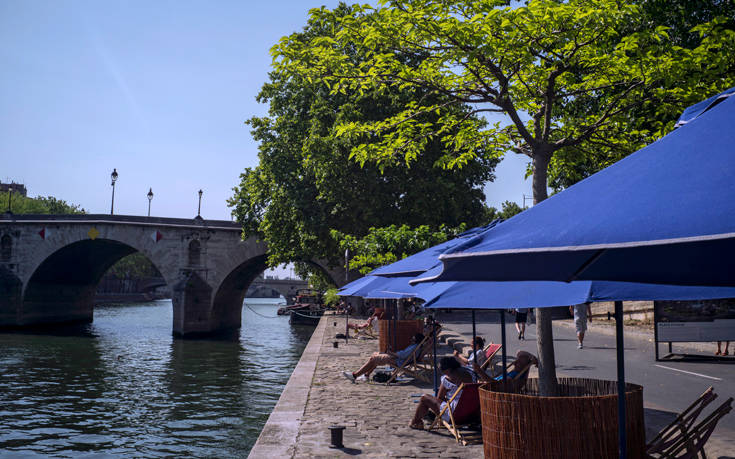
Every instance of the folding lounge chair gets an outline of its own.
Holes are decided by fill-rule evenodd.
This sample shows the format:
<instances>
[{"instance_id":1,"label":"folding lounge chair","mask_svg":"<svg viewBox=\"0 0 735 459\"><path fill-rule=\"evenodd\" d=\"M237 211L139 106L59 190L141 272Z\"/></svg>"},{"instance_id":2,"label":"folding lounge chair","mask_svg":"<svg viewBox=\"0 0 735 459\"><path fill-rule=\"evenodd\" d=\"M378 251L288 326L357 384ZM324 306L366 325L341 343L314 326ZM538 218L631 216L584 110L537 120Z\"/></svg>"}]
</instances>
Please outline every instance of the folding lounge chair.
<instances>
[{"instance_id":1,"label":"folding lounge chair","mask_svg":"<svg viewBox=\"0 0 735 459\"><path fill-rule=\"evenodd\" d=\"M522 368L518 368L518 364L516 360L506 366L506 374L510 374L514 369L517 373L513 376L508 376L506 384L502 379L502 372L490 380L492 390L501 390L505 392L516 393L521 393L525 388L531 366L535 364L531 363Z\"/></svg>"},{"instance_id":2,"label":"folding lounge chair","mask_svg":"<svg viewBox=\"0 0 735 459\"><path fill-rule=\"evenodd\" d=\"M358 328L351 328L355 333L355 337L359 337L362 336L372 338L376 338L374 327L375 319L373 315L365 322L368 324L366 327Z\"/></svg>"},{"instance_id":3,"label":"folding lounge chair","mask_svg":"<svg viewBox=\"0 0 735 459\"><path fill-rule=\"evenodd\" d=\"M455 438L457 442L466 445L469 443L482 442L481 432L473 432L470 436L466 432L462 433L462 428L470 424L477 422L480 418L480 405L478 388L482 384L478 383L462 383L459 388L455 393L447 402L444 408L434 420L428 430L432 430L440 421L446 427ZM459 399L454 410L450 409L451 403L459 395ZM449 422L442 417L446 412L449 416Z\"/></svg>"},{"instance_id":4,"label":"folding lounge chair","mask_svg":"<svg viewBox=\"0 0 735 459\"><path fill-rule=\"evenodd\" d=\"M494 369L491 363L492 360L495 356L500 350L503 345L491 343L486 346L484 350L485 354L485 360L480 367L483 371L487 372L489 366L490 376L494 376Z\"/></svg>"},{"instance_id":5,"label":"folding lounge chair","mask_svg":"<svg viewBox=\"0 0 735 459\"><path fill-rule=\"evenodd\" d=\"M646 456L650 458L705 458L704 446L714 430L718 421L732 410L733 398L730 398L712 412L702 421L695 425L696 419L707 405L713 401L717 396L710 387L670 424L663 429L646 447Z\"/></svg>"},{"instance_id":6,"label":"folding lounge chair","mask_svg":"<svg viewBox=\"0 0 735 459\"><path fill-rule=\"evenodd\" d=\"M429 363L431 359L426 356L431 354L431 342L430 337L426 336L418 345L410 356L401 365L394 369L385 385L389 385L399 376L405 374L420 379L425 382L430 382L429 378L424 374L432 369Z\"/></svg>"}]
</instances>

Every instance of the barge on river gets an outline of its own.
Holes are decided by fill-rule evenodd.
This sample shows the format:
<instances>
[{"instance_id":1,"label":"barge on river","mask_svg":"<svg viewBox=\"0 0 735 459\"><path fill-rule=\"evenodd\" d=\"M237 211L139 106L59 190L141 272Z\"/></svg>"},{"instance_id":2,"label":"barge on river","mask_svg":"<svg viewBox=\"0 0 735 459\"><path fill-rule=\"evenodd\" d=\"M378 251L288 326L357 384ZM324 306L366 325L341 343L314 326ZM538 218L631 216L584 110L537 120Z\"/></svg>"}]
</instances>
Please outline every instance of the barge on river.
<instances>
[{"instance_id":1,"label":"barge on river","mask_svg":"<svg viewBox=\"0 0 735 459\"><path fill-rule=\"evenodd\" d=\"M321 292L311 289L298 289L294 304L278 309L278 315L290 314L290 324L296 324L317 325L321 317L326 309L324 305Z\"/></svg>"}]
</instances>

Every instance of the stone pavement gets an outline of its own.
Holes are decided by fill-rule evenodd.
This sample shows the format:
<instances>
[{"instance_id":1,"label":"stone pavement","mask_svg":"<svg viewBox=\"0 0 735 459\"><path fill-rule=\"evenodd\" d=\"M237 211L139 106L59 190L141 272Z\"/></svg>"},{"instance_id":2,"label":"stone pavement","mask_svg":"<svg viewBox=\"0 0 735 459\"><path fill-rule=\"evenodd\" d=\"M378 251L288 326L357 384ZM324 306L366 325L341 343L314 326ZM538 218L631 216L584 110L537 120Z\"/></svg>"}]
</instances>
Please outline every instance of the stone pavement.
<instances>
[{"instance_id":1,"label":"stone pavement","mask_svg":"<svg viewBox=\"0 0 735 459\"><path fill-rule=\"evenodd\" d=\"M254 458L300 458L304 457L333 458L356 456L371 458L387 457L448 458L478 458L483 456L482 444L460 446L445 428L431 432L411 430L408 425L416 406L417 395L432 392L432 385L413 381L391 386L364 382L354 384L342 376L342 370L355 371L377 348L377 340L335 340L335 334L344 332L344 317L324 316L316 329L301 359L249 457ZM735 457L732 440L727 432L716 432L706 446L710 457L725 458ZM646 423L650 434L671 420L672 413L646 406ZM442 333L449 340L438 350L439 355L450 353L455 342L470 342L448 324ZM330 447L330 425L346 426L343 438L344 448L334 449ZM333 347L333 341L338 341L338 348ZM536 377L535 368L530 376Z\"/></svg>"},{"instance_id":2,"label":"stone pavement","mask_svg":"<svg viewBox=\"0 0 735 459\"><path fill-rule=\"evenodd\" d=\"M311 386L302 416L292 412L300 421L297 436L290 440L273 427L272 420L282 419L283 413L279 413L279 406L288 402L287 388L253 449L249 457L335 458L357 456L372 458L394 457L399 458L477 458L483 456L482 444L462 446L443 427L430 432L410 429L408 425L416 406L413 395L434 392L430 384L411 381L389 386L382 384L363 382L352 383L342 375L342 370L356 371L377 348L377 339L365 339L335 340L335 334L344 332L344 317L324 316L315 331L308 348L320 344L313 375L308 381ZM346 427L343 437L344 449L330 449L330 433L328 426L341 425ZM439 353L452 351L445 343ZM274 432L278 434L274 442L269 440ZM334 340L339 342L339 348L332 347ZM279 443L283 446L280 451L274 449Z\"/></svg>"}]
</instances>

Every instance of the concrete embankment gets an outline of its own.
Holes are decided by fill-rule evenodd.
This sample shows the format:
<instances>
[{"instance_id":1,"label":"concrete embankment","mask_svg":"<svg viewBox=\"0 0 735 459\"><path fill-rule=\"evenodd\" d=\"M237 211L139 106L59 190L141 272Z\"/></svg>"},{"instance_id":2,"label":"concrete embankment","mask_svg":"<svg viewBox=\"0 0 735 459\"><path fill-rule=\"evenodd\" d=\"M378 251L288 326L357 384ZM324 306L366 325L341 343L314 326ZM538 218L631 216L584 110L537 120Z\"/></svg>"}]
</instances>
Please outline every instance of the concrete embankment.
<instances>
[{"instance_id":1,"label":"concrete embankment","mask_svg":"<svg viewBox=\"0 0 735 459\"><path fill-rule=\"evenodd\" d=\"M324 337L327 321L323 318L315 329L277 403L270 415L258 439L249 454L248 458L283 458L294 457L294 450L305 408L307 403L312 380Z\"/></svg>"}]
</instances>

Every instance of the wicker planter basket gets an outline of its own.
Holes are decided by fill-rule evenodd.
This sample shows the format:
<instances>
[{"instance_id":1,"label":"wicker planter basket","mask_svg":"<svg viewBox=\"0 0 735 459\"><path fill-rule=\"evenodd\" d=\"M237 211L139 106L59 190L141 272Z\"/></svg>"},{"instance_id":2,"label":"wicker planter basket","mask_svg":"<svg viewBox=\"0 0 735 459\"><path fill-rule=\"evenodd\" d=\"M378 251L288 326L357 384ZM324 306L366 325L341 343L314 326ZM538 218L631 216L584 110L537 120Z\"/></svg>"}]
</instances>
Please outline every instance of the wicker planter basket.
<instances>
[{"instance_id":1,"label":"wicker planter basket","mask_svg":"<svg viewBox=\"0 0 735 459\"><path fill-rule=\"evenodd\" d=\"M481 386L480 393L484 458L510 459L531 458L618 458L617 382L591 379L559 378L560 397L538 397L538 379L529 379L522 393L502 393L502 383ZM645 440L642 387L634 384L626 384L627 451L629 459L643 457Z\"/></svg>"},{"instance_id":2,"label":"wicker planter basket","mask_svg":"<svg viewBox=\"0 0 735 459\"><path fill-rule=\"evenodd\" d=\"M388 346L394 346L393 336L394 328L397 329L397 343L394 351L400 350L406 348L411 342L411 338L417 333L423 333L423 320L397 320L397 326L394 325L392 320L379 320L379 352L385 352Z\"/></svg>"}]
</instances>

